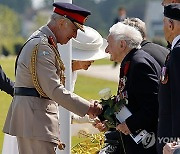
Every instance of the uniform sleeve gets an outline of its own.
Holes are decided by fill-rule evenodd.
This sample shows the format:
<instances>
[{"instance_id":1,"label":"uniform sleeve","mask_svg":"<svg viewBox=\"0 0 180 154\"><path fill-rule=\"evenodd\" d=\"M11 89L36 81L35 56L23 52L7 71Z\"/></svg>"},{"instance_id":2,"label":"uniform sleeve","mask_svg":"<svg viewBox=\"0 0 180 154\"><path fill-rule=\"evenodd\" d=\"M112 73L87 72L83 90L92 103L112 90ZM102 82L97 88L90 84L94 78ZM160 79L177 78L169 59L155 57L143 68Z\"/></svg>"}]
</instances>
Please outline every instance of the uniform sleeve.
<instances>
[{"instance_id":1,"label":"uniform sleeve","mask_svg":"<svg viewBox=\"0 0 180 154\"><path fill-rule=\"evenodd\" d=\"M14 86L14 82L9 79L6 75L2 69L1 65L0 67L0 88L1 90L6 92L6 93L11 95L12 96L13 96Z\"/></svg>"},{"instance_id":2,"label":"uniform sleeve","mask_svg":"<svg viewBox=\"0 0 180 154\"><path fill-rule=\"evenodd\" d=\"M169 79L170 85L171 99L171 103L172 109L171 107L172 113L172 135L176 137L180 137L180 104L180 48L175 48L175 49L171 51L170 61L169 66Z\"/></svg>"},{"instance_id":3,"label":"uniform sleeve","mask_svg":"<svg viewBox=\"0 0 180 154\"><path fill-rule=\"evenodd\" d=\"M130 89L128 93L128 98L130 95L129 102L130 103L134 105L136 109L135 110L132 114L126 121L128 128L132 131L130 132L134 132L140 129L148 129L148 127L152 127L152 125L157 125L158 113L158 85L159 83L158 76L154 70L153 71L152 67L147 64L143 63L139 63L134 66L132 75L131 77L132 79L130 83Z\"/></svg>"},{"instance_id":4,"label":"uniform sleeve","mask_svg":"<svg viewBox=\"0 0 180 154\"><path fill-rule=\"evenodd\" d=\"M55 65L55 55L53 51L47 46L43 45L42 44L39 48L37 59L37 75L39 83L41 87L48 97L55 101L56 102L63 107L72 112L78 115L83 116L86 114L87 114L90 104L88 101L73 93L72 93L64 88L64 86L60 84L60 79L58 75L57 74L57 69Z\"/></svg>"}]
</instances>

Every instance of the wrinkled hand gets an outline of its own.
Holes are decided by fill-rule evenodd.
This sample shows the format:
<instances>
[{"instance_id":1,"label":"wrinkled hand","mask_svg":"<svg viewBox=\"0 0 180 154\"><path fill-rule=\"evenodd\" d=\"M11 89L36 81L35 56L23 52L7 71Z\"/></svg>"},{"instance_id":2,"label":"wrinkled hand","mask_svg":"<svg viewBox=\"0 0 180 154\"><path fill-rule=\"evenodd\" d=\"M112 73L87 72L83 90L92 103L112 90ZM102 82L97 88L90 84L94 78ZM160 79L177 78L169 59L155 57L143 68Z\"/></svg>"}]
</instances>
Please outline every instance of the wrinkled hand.
<instances>
[{"instance_id":1,"label":"wrinkled hand","mask_svg":"<svg viewBox=\"0 0 180 154\"><path fill-rule=\"evenodd\" d=\"M91 101L90 107L87 114L89 115L89 117L93 119L94 118L101 114L101 113L103 109L101 105L97 103L99 102L95 101L92 103Z\"/></svg>"},{"instance_id":2,"label":"wrinkled hand","mask_svg":"<svg viewBox=\"0 0 180 154\"><path fill-rule=\"evenodd\" d=\"M180 148L180 145L179 145L175 142L171 143L166 143L166 144L163 148L163 154L173 154L176 149Z\"/></svg>"},{"instance_id":3,"label":"wrinkled hand","mask_svg":"<svg viewBox=\"0 0 180 154\"><path fill-rule=\"evenodd\" d=\"M95 119L94 121L95 121L93 124L93 126L99 130L101 132L107 131L108 130L105 124L106 121L101 122L99 119Z\"/></svg>"},{"instance_id":4,"label":"wrinkled hand","mask_svg":"<svg viewBox=\"0 0 180 154\"><path fill-rule=\"evenodd\" d=\"M132 134L131 133L128 127L125 122L122 123L116 126L116 130L120 131L121 132L126 135Z\"/></svg>"}]
</instances>

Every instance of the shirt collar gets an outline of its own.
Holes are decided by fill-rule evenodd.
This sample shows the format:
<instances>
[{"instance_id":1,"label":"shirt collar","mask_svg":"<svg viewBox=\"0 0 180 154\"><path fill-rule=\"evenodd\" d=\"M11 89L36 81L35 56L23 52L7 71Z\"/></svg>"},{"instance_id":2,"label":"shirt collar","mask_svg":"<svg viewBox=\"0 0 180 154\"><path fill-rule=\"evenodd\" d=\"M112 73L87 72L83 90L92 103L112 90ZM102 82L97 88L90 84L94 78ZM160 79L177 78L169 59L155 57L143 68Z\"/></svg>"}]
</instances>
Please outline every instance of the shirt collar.
<instances>
[{"instance_id":1,"label":"shirt collar","mask_svg":"<svg viewBox=\"0 0 180 154\"><path fill-rule=\"evenodd\" d=\"M47 37L52 36L55 44L57 44L57 42L56 38L54 34L48 26L46 25L47 26L43 26L38 30L40 31L46 35Z\"/></svg>"},{"instance_id":2,"label":"shirt collar","mask_svg":"<svg viewBox=\"0 0 180 154\"><path fill-rule=\"evenodd\" d=\"M179 35L175 37L172 43L171 50L173 49L177 42L180 38L180 35Z\"/></svg>"}]
</instances>

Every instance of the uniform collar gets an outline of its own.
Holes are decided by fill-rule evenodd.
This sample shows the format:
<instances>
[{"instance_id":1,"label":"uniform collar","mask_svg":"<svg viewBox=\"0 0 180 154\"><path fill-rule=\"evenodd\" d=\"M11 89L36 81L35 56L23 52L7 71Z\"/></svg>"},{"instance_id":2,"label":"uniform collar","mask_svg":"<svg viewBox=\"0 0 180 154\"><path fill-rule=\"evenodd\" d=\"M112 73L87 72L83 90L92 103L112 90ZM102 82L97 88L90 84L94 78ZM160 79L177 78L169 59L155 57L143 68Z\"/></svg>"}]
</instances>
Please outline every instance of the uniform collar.
<instances>
[{"instance_id":1,"label":"uniform collar","mask_svg":"<svg viewBox=\"0 0 180 154\"><path fill-rule=\"evenodd\" d=\"M178 41L179 39L180 41L180 35L179 35L175 37L172 43L171 50L172 50Z\"/></svg>"},{"instance_id":2,"label":"uniform collar","mask_svg":"<svg viewBox=\"0 0 180 154\"><path fill-rule=\"evenodd\" d=\"M47 26L43 26L38 30L40 31L48 37L50 36L53 37L53 40L56 45L57 43L57 41L55 36L48 26L46 25Z\"/></svg>"}]
</instances>

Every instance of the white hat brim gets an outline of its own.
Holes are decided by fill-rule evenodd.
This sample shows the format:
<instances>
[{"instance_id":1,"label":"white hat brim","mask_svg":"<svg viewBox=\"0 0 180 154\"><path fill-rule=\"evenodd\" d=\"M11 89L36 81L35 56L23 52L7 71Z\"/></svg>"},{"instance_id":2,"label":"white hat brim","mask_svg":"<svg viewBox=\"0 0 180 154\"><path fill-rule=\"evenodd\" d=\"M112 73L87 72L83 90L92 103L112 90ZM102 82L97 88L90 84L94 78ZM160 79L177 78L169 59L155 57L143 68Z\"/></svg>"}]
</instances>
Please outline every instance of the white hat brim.
<instances>
[{"instance_id":1,"label":"white hat brim","mask_svg":"<svg viewBox=\"0 0 180 154\"><path fill-rule=\"evenodd\" d=\"M105 58L109 56L109 54L105 53L105 50L107 46L107 40L105 39L103 39L103 45L99 48L100 49L95 51L89 50L87 51L78 49L76 48L72 48L72 60L76 60L87 61L96 60Z\"/></svg>"}]
</instances>

